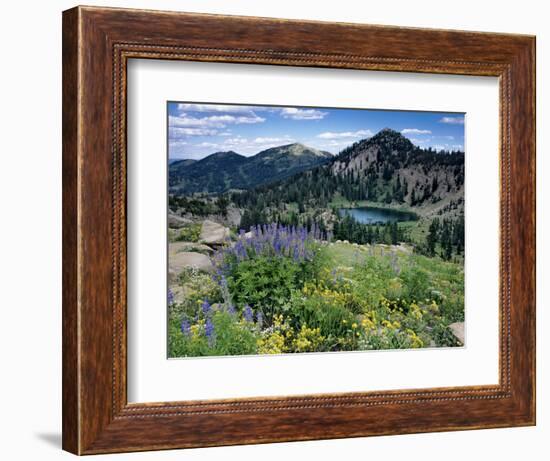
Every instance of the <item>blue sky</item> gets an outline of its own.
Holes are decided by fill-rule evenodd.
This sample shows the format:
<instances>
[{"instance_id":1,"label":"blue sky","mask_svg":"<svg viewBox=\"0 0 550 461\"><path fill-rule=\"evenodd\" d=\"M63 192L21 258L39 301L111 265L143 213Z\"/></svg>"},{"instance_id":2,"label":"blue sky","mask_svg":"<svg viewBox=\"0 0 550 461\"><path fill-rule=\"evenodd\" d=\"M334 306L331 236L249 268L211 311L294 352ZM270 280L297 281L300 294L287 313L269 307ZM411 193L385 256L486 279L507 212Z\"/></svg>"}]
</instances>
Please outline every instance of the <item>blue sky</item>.
<instances>
[{"instance_id":1,"label":"blue sky","mask_svg":"<svg viewBox=\"0 0 550 461\"><path fill-rule=\"evenodd\" d=\"M382 129L388 127L400 132L418 146L449 150L464 150L464 114L456 113L327 108L204 104L168 102L168 124L169 158L185 158L200 159L215 152L231 150L243 155L249 156L271 147L297 142L336 154L353 142L372 136Z\"/></svg>"}]
</instances>

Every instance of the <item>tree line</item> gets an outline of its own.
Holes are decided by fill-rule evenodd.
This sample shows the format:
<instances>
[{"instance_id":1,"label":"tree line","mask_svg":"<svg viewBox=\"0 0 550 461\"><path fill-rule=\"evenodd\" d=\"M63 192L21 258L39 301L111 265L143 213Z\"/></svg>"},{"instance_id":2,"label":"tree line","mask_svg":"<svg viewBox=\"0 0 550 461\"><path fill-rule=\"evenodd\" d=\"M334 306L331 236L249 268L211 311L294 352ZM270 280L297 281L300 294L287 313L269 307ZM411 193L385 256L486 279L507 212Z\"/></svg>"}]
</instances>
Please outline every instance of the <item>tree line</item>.
<instances>
[{"instance_id":1,"label":"tree line","mask_svg":"<svg viewBox=\"0 0 550 461\"><path fill-rule=\"evenodd\" d=\"M419 250L430 256L440 255L444 260L450 260L453 255L463 255L465 250L465 229L464 214L456 218L445 218L441 220L439 218L435 218L431 221L426 239L426 244L419 247Z\"/></svg>"},{"instance_id":2,"label":"tree line","mask_svg":"<svg viewBox=\"0 0 550 461\"><path fill-rule=\"evenodd\" d=\"M406 233L403 229L399 227L397 222L390 222L375 224L368 224L360 223L349 214L338 220L334 223L333 231L334 239L339 240L346 240L352 243L365 244L371 244L382 243L395 245L401 242L408 240Z\"/></svg>"}]
</instances>

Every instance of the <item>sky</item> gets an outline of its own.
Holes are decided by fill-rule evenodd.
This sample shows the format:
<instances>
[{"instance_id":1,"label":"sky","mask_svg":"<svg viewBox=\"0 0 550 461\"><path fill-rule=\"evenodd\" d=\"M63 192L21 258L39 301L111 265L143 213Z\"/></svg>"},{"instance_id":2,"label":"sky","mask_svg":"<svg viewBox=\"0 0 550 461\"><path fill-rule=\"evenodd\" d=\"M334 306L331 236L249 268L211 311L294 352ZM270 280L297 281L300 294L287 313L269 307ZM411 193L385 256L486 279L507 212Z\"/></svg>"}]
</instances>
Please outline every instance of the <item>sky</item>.
<instances>
[{"instance_id":1,"label":"sky","mask_svg":"<svg viewBox=\"0 0 550 461\"><path fill-rule=\"evenodd\" d=\"M456 113L333 108L233 105L168 102L168 138L170 159L200 159L219 151L233 151L246 156L250 156L268 148L297 142L336 154L354 142L372 136L385 127L401 132L414 144L424 148L431 147L437 150L464 150L464 113Z\"/></svg>"}]
</instances>

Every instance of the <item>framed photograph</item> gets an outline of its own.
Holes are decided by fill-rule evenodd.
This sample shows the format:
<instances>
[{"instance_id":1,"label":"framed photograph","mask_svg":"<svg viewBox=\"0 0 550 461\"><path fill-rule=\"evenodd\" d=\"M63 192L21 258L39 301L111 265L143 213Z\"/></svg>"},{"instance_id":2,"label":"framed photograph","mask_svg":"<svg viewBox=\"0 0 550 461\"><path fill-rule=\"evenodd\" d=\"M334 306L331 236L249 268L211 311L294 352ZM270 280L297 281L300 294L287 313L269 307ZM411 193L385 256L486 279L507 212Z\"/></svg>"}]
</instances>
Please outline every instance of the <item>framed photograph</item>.
<instances>
[{"instance_id":1,"label":"framed photograph","mask_svg":"<svg viewBox=\"0 0 550 461\"><path fill-rule=\"evenodd\" d=\"M63 12L63 449L78 454L86 454L533 425L535 420L535 38L528 36L87 7L79 7Z\"/></svg>"}]
</instances>

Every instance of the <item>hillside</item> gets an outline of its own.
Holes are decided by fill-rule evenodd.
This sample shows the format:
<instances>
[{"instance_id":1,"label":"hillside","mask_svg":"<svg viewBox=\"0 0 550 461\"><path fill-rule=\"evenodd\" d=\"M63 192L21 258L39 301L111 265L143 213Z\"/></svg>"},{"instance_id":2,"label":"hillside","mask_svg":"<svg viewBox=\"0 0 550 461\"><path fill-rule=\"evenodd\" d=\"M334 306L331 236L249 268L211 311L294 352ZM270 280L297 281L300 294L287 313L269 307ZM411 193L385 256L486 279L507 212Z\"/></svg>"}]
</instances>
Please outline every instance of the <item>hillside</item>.
<instances>
[{"instance_id":1,"label":"hillside","mask_svg":"<svg viewBox=\"0 0 550 461\"><path fill-rule=\"evenodd\" d=\"M196 162L196 160L194 159L169 159L169 160L168 164L172 167L182 168L183 167L189 166L192 164Z\"/></svg>"},{"instance_id":2,"label":"hillside","mask_svg":"<svg viewBox=\"0 0 550 461\"><path fill-rule=\"evenodd\" d=\"M284 179L297 173L310 169L328 161L333 156L329 153L312 148L298 143L268 149L249 157L238 154L232 151L215 153L200 160L192 163L176 162L169 166L169 177L170 193L177 195L182 195L200 192L213 193L221 193L231 189L248 189Z\"/></svg>"},{"instance_id":3,"label":"hillside","mask_svg":"<svg viewBox=\"0 0 550 461\"><path fill-rule=\"evenodd\" d=\"M390 129L384 129L372 137L354 144L340 153L331 166L331 173L344 179L345 186L342 194L349 200L364 200L388 204L406 204L412 207L421 207L435 209L445 206L452 201L462 201L464 184L464 152L437 152L431 149L420 149L399 133Z\"/></svg>"},{"instance_id":4,"label":"hillside","mask_svg":"<svg viewBox=\"0 0 550 461\"><path fill-rule=\"evenodd\" d=\"M461 211L463 207L464 177L464 152L443 153L417 147L398 132L388 129L384 129L372 137L358 142L348 147L326 164L300 173L286 180L259 188L248 193L234 194L233 199L241 206L250 207L258 203L270 205L275 198L277 202L297 203L301 209L306 207L327 208L331 202L357 202L366 201L390 206L414 209L421 214L433 213L450 208Z\"/></svg>"}]
</instances>

